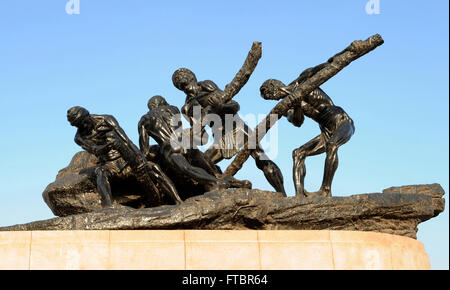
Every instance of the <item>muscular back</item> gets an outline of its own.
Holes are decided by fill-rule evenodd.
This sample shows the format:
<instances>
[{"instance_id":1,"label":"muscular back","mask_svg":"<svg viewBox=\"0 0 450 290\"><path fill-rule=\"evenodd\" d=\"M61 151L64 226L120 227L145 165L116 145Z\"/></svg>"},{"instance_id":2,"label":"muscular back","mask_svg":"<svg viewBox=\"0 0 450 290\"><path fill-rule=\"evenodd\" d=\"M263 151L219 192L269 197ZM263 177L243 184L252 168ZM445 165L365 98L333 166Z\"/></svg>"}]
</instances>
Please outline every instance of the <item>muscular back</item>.
<instances>
[{"instance_id":1,"label":"muscular back","mask_svg":"<svg viewBox=\"0 0 450 290\"><path fill-rule=\"evenodd\" d=\"M148 134L160 145L167 143L169 143L175 131L181 127L181 120L179 120L180 112L177 107L169 105L161 106L153 109L141 118L141 121L139 122L139 126L144 126Z\"/></svg>"},{"instance_id":2,"label":"muscular back","mask_svg":"<svg viewBox=\"0 0 450 290\"><path fill-rule=\"evenodd\" d=\"M94 123L94 128L89 132L84 132L79 130L75 138L75 142L88 152L97 156L101 161L106 162L115 160L121 157L120 153L115 149L111 146L108 146L111 142L113 138L120 138L120 128L116 120L113 116L109 115L97 115L91 114L90 116ZM98 146L106 146L104 151L102 150L101 154L93 149Z\"/></svg>"},{"instance_id":3,"label":"muscular back","mask_svg":"<svg viewBox=\"0 0 450 290\"><path fill-rule=\"evenodd\" d=\"M334 131L339 124L344 120L351 119L347 114L341 107L335 106L331 99L321 88L317 88L312 92L308 95L304 97L301 103L300 107L304 115L312 119L318 123L322 130L329 131Z\"/></svg>"}]
</instances>

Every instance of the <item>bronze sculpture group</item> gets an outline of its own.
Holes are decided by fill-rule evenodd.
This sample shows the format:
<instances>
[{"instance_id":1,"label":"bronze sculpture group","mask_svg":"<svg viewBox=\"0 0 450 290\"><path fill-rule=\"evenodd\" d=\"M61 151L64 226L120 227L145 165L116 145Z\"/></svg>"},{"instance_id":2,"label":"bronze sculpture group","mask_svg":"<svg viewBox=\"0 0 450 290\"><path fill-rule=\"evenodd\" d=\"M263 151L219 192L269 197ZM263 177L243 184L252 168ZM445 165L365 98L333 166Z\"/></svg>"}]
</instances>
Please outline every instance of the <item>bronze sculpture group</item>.
<instances>
[{"instance_id":1,"label":"bronze sculpture group","mask_svg":"<svg viewBox=\"0 0 450 290\"><path fill-rule=\"evenodd\" d=\"M374 231L416 238L417 224L436 216L444 210L445 201L442 197L445 193L440 185L436 184L391 187L380 193L364 194L330 199L332 181L337 168L339 147L349 141L354 133L353 121L342 108L338 107L320 87L353 61L375 49L384 42L380 35L374 35L365 40L353 42L346 48L323 63L305 70L293 81L286 85L279 80L269 79L259 87L262 99L278 101L266 117L251 129L238 114L240 107L233 99L250 78L261 56L261 43L255 42L241 68L229 84L220 89L212 80L199 81L193 72L185 68L177 69L172 76L173 85L185 94L186 101L180 109L174 106L161 96L155 95L147 102L148 110L138 122L139 144L135 146L113 116L90 114L88 110L78 106L70 108L67 113L68 122L77 128L75 142L85 150L75 154L67 167L59 171L55 181L48 185L41 196L57 218L8 227L0 230L24 231L35 230L147 230L151 229L258 230L325 230ZM260 146L262 138L279 119L284 117L297 128L303 124L306 115L320 126L320 135L293 151L293 175L296 197L286 197L281 171ZM306 157L326 153L322 185L317 192L307 192L304 187ZM251 181L235 179L235 175L251 155L255 159L256 167L262 171L275 192L252 189ZM217 164L224 159L233 159L223 171ZM215 140L207 150L203 150L211 138ZM182 119L188 120L189 126L182 126Z\"/></svg>"},{"instance_id":2,"label":"bronze sculpture group","mask_svg":"<svg viewBox=\"0 0 450 290\"><path fill-rule=\"evenodd\" d=\"M254 158L257 168L262 170L267 180L275 190L286 196L282 174L278 166L269 159L259 144L262 137L260 124L266 125L268 119L262 122L252 131L237 114L240 108L238 103L232 99L246 83L256 66L261 55L261 43L255 42L242 67L230 84L223 91L211 80L197 81L195 74L187 68L181 68L173 73L172 80L174 86L186 95L185 103L181 110L171 105L160 95L153 96L148 102L148 112L140 120L138 125L139 137L139 148L129 139L114 117L109 115L93 115L81 107L73 107L68 110L67 117L70 124L78 128L74 141L85 150L98 158L99 164L95 171L97 190L101 194L103 207L112 205L110 178L120 176L133 176L138 182L150 207L165 204L178 204L188 197L217 189L238 188L252 188L251 181L239 180L233 177L250 155ZM276 115L277 120L283 116L296 127L301 127L305 116L310 118L319 124L321 133L310 141L293 151L293 175L296 197L330 197L332 180L338 165L337 149L350 139L355 130L352 120L343 109L335 105L330 98L319 86L355 59L370 51L384 42L378 34L365 41L355 41L343 51L331 58L325 63L306 70L296 79L288 85L273 79L266 80L260 88L261 97L267 100L281 100L269 114ZM306 173L305 160L308 156L326 153L323 181L320 191L308 193L303 186ZM203 153L196 147L206 144L208 137L205 127L210 126L214 140L214 144ZM221 160L235 158L229 167L223 173L217 164ZM184 129L181 123L181 115L189 121L191 128ZM224 126L230 114L234 121L233 127ZM252 148L249 144L249 140L256 136L256 142ZM150 146L149 138L155 139L157 145ZM208 119L211 115L217 118Z\"/></svg>"}]
</instances>

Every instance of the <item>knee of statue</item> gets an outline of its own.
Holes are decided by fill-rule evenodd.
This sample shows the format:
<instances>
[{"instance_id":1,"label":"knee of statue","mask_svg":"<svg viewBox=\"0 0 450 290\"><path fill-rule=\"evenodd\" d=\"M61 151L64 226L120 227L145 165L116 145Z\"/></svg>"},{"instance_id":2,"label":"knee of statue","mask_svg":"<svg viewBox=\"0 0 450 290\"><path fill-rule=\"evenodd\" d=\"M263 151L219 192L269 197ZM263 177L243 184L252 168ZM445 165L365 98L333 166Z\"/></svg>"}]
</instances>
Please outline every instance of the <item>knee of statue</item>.
<instances>
[{"instance_id":1,"label":"knee of statue","mask_svg":"<svg viewBox=\"0 0 450 290\"><path fill-rule=\"evenodd\" d=\"M266 164L265 169L266 173L272 176L277 174L278 170L276 169L278 169L276 165L275 165L273 161L268 160Z\"/></svg>"},{"instance_id":2,"label":"knee of statue","mask_svg":"<svg viewBox=\"0 0 450 290\"><path fill-rule=\"evenodd\" d=\"M97 176L99 175L103 175L104 171L104 168L102 167L96 167L94 171Z\"/></svg>"},{"instance_id":3,"label":"knee of statue","mask_svg":"<svg viewBox=\"0 0 450 290\"><path fill-rule=\"evenodd\" d=\"M336 153L339 146L335 143L328 143L326 146L326 150L327 154L332 154Z\"/></svg>"},{"instance_id":4,"label":"knee of statue","mask_svg":"<svg viewBox=\"0 0 450 290\"><path fill-rule=\"evenodd\" d=\"M269 176L274 176L277 172L275 168L272 164L269 164L266 168L267 174L271 175Z\"/></svg>"},{"instance_id":5,"label":"knee of statue","mask_svg":"<svg viewBox=\"0 0 450 290\"><path fill-rule=\"evenodd\" d=\"M110 177L112 177L112 173L110 172L108 168L101 166L98 167L94 169L96 170L94 172L96 177L99 178L109 180Z\"/></svg>"},{"instance_id":6,"label":"knee of statue","mask_svg":"<svg viewBox=\"0 0 450 290\"><path fill-rule=\"evenodd\" d=\"M184 163L179 165L178 164L178 168L183 171L185 172L188 171L192 171L194 167L190 167L192 166L188 163Z\"/></svg>"},{"instance_id":7,"label":"knee of statue","mask_svg":"<svg viewBox=\"0 0 450 290\"><path fill-rule=\"evenodd\" d=\"M158 165L158 164L155 163L150 161L148 161L144 164L142 164L142 168L146 168L144 169L152 171L157 172L161 171Z\"/></svg>"},{"instance_id":8,"label":"knee of statue","mask_svg":"<svg viewBox=\"0 0 450 290\"><path fill-rule=\"evenodd\" d=\"M264 160L260 158L255 158L255 162L258 169L263 170L264 168L264 171L266 166L267 168L268 162L267 164L267 160Z\"/></svg>"},{"instance_id":9,"label":"knee of statue","mask_svg":"<svg viewBox=\"0 0 450 290\"><path fill-rule=\"evenodd\" d=\"M301 148L296 148L298 149L294 149L292 152L292 157L294 158L298 158L301 154L302 151Z\"/></svg>"}]
</instances>

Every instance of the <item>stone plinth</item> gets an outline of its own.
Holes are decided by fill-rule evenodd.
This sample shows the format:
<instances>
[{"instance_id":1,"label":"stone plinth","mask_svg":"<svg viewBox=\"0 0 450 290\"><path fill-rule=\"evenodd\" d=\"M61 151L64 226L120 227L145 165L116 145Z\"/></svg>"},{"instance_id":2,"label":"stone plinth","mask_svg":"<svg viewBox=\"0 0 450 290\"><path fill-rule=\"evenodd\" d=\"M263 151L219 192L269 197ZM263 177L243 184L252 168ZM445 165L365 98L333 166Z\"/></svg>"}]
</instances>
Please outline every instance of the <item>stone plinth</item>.
<instances>
[{"instance_id":1,"label":"stone plinth","mask_svg":"<svg viewBox=\"0 0 450 290\"><path fill-rule=\"evenodd\" d=\"M260 269L264 270L285 269L430 269L430 261L421 242L407 237L373 232L320 230L321 231L297 230L276 231L260 230L149 230L135 231L106 230L102 231L42 231L0 232L0 269L176 269L180 270L209 269Z\"/></svg>"}]
</instances>

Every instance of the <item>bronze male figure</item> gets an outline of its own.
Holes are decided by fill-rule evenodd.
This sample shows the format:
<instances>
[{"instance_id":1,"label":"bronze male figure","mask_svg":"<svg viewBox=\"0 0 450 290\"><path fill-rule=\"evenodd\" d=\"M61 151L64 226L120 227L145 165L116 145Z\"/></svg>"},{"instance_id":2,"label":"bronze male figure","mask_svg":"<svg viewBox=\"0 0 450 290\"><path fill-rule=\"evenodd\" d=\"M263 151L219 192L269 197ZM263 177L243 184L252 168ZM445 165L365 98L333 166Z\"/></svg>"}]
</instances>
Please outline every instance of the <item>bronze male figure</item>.
<instances>
[{"instance_id":1,"label":"bronze male figure","mask_svg":"<svg viewBox=\"0 0 450 290\"><path fill-rule=\"evenodd\" d=\"M75 138L75 142L88 152L95 155L99 161L99 166L95 171L96 174L97 188L102 197L102 206L111 206L112 202L111 189L109 181L111 177L116 176L122 177L133 176L137 179L146 195L147 200L150 206L156 206L161 205L167 197L173 202L178 204L182 202L171 180L165 175L157 164L146 160L144 156L134 144L129 139L114 117L110 115L97 115L91 114L83 107L76 106L69 109L67 113L67 118L71 125L78 128Z\"/></svg>"},{"instance_id":2,"label":"bronze male figure","mask_svg":"<svg viewBox=\"0 0 450 290\"><path fill-rule=\"evenodd\" d=\"M182 133L181 114L178 108L169 104L162 96L156 95L151 98L148 103L149 112L142 117L138 124L140 148L144 155L153 158L149 142L149 137L152 137L159 145L159 153L162 157L162 163L175 172L176 175L190 179L194 182L202 184L207 192L216 189L225 189L231 187L240 187L251 188L251 183L248 181L239 181L230 176L225 176L220 173L215 165L201 151L196 148L190 148L182 143Z\"/></svg>"},{"instance_id":3,"label":"bronze male figure","mask_svg":"<svg viewBox=\"0 0 450 290\"><path fill-rule=\"evenodd\" d=\"M293 174L294 183L296 191L296 196L317 197L315 196L326 197L331 196L331 186L334 175L338 165L338 148L349 140L354 133L355 128L352 120L342 108L334 105L330 97L321 89L317 88L301 100L300 104L290 108L286 115L287 119L295 126L300 127L304 120L304 114L318 123L320 127L321 133L317 136L302 146L294 150L292 154L294 159ZM307 192L304 188L304 180L306 173L305 161L306 157L312 156L324 153L326 153L323 181L319 191L312 193ZM286 97L293 93L302 81L311 75L313 70L307 70L287 86L278 80L271 79L264 82L260 89L261 95L264 99L278 100Z\"/></svg>"},{"instance_id":4,"label":"bronze male figure","mask_svg":"<svg viewBox=\"0 0 450 290\"><path fill-rule=\"evenodd\" d=\"M208 158L217 163L224 159L230 159L235 155L243 145L245 140L251 135L251 130L237 114L240 108L238 103L232 100L223 103L223 97L224 93L212 80L198 81L194 73L187 68L181 68L174 72L172 79L174 86L186 94L185 104L182 109L182 113L189 118L192 127L197 126L201 127L200 135L205 135L204 125L202 120L206 114L215 114L219 116L221 120L222 126L215 126L216 132L212 132L215 138L219 137L220 141L215 143L205 153ZM283 177L281 171L275 163L270 160L257 143L256 148L252 152L252 156L255 160L257 167L264 172L266 178L276 191L285 194L283 182ZM222 125L226 123L226 114L232 114L238 123L232 130L227 129ZM193 114L196 106L201 107L201 117L199 118ZM244 137L241 141L235 137L239 134ZM202 138L197 136L197 141ZM226 145L232 145L227 147Z\"/></svg>"}]
</instances>

